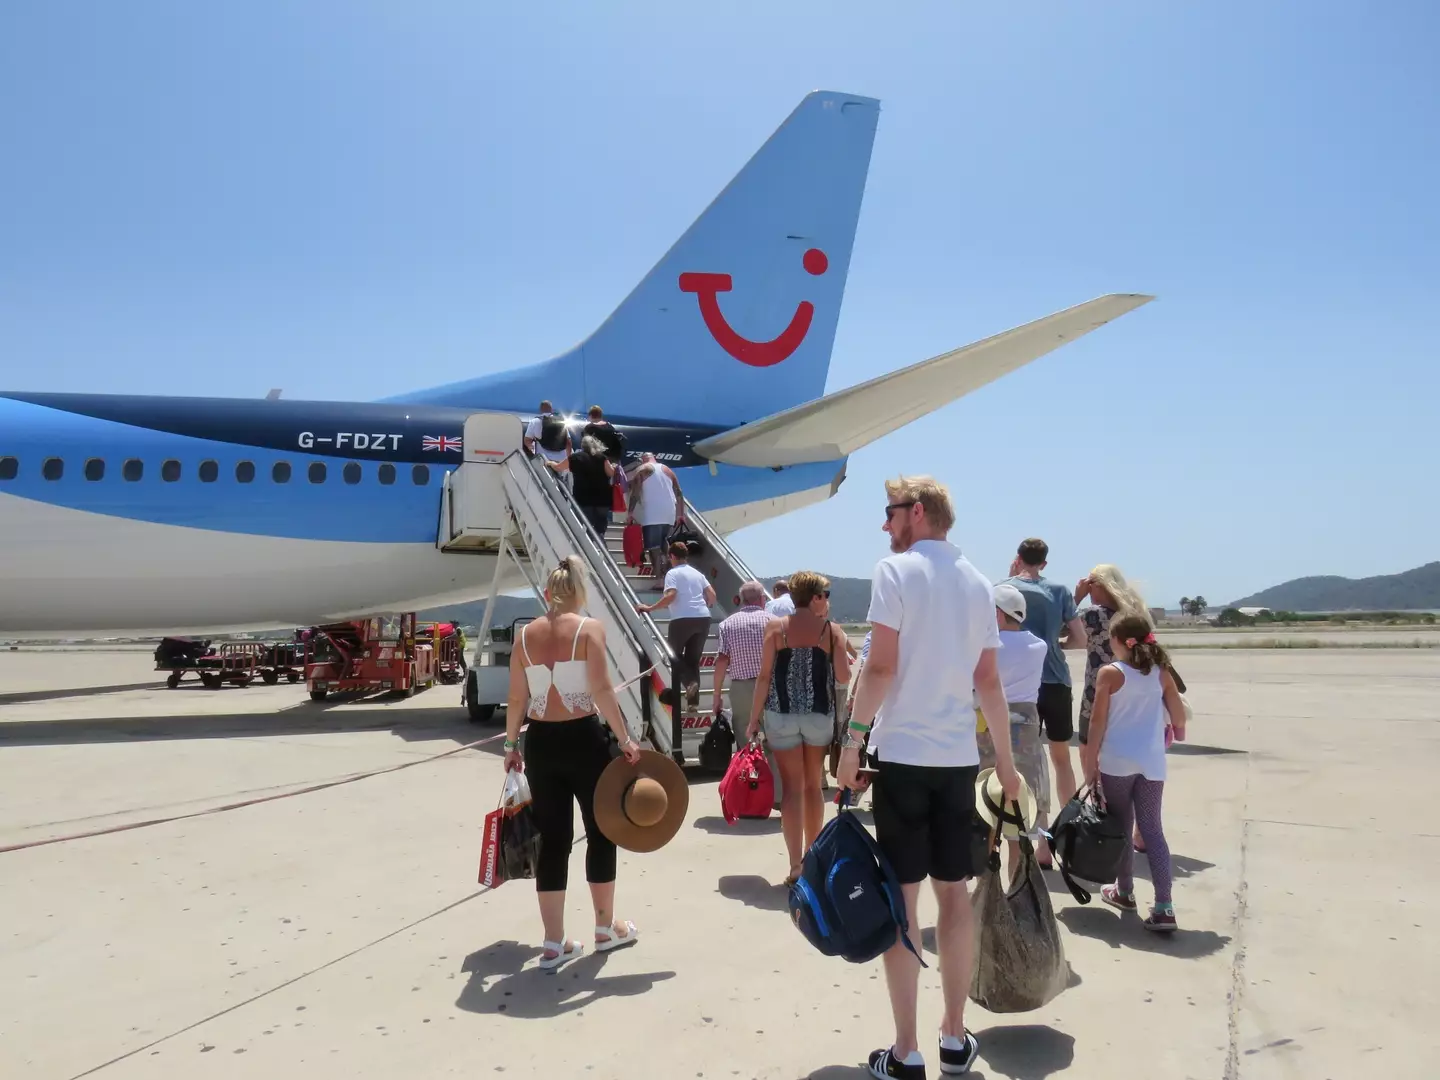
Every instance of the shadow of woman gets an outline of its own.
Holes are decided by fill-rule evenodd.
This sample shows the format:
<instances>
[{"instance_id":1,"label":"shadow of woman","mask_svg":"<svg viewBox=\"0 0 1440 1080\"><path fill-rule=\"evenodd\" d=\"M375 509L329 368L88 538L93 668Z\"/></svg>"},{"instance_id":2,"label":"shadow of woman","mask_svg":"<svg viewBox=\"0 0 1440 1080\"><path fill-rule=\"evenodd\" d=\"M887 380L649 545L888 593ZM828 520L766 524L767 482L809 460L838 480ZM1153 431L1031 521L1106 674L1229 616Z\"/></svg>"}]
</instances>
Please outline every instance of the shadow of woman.
<instances>
[{"instance_id":1,"label":"shadow of woman","mask_svg":"<svg viewBox=\"0 0 1440 1080\"><path fill-rule=\"evenodd\" d=\"M756 909L771 911L788 911L788 891L758 875L728 875L718 878L717 891L727 899L736 900Z\"/></svg>"},{"instance_id":2,"label":"shadow of woman","mask_svg":"<svg viewBox=\"0 0 1440 1080\"><path fill-rule=\"evenodd\" d=\"M1080 908L1066 908L1057 912L1057 918L1072 933L1105 942L1115 949L1123 947L1142 951L1172 955L1184 959L1197 959L1220 952L1232 941L1231 937L1208 930L1179 929L1169 934L1161 934L1145 929L1138 914L1117 912L1092 906Z\"/></svg>"},{"instance_id":3,"label":"shadow of woman","mask_svg":"<svg viewBox=\"0 0 1440 1080\"><path fill-rule=\"evenodd\" d=\"M602 998L635 996L649 991L655 984L676 977L673 971L638 973L605 977L601 974L610 955L589 953L552 972L524 964L541 954L537 947L512 941L502 941L468 955L461 968L470 977L455 1002L459 1008L472 1013L494 1013L522 1019L548 1019L578 1010Z\"/></svg>"}]
</instances>

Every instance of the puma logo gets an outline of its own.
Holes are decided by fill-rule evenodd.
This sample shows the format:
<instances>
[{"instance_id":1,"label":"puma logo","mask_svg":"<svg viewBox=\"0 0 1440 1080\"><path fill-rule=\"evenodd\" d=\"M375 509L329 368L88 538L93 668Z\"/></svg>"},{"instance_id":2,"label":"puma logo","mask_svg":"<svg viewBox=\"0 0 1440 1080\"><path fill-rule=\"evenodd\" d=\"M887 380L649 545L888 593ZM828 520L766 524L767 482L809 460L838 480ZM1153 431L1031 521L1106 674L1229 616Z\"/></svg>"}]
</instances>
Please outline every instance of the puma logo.
<instances>
[{"instance_id":1,"label":"puma logo","mask_svg":"<svg viewBox=\"0 0 1440 1080\"><path fill-rule=\"evenodd\" d=\"M853 901L863 895L863 885L857 885L855 889L850 893L848 898Z\"/></svg>"}]
</instances>

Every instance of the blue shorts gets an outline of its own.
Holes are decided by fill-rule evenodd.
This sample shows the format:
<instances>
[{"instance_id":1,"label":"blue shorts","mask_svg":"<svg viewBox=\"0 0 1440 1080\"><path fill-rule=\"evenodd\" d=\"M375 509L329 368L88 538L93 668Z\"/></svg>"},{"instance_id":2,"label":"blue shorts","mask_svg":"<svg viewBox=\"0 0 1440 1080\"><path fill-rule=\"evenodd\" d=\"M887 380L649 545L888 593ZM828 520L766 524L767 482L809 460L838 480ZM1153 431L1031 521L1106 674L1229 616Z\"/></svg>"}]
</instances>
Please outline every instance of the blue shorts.
<instances>
[{"instance_id":1,"label":"blue shorts","mask_svg":"<svg viewBox=\"0 0 1440 1080\"><path fill-rule=\"evenodd\" d=\"M763 728L767 745L774 751L792 750L804 745L814 747L828 747L833 740L835 731L834 719L828 714L804 713L783 713L765 710Z\"/></svg>"},{"instance_id":2,"label":"blue shorts","mask_svg":"<svg viewBox=\"0 0 1440 1080\"><path fill-rule=\"evenodd\" d=\"M666 548L669 535L674 528L673 524L663 524L641 525L643 545L647 550Z\"/></svg>"}]
</instances>

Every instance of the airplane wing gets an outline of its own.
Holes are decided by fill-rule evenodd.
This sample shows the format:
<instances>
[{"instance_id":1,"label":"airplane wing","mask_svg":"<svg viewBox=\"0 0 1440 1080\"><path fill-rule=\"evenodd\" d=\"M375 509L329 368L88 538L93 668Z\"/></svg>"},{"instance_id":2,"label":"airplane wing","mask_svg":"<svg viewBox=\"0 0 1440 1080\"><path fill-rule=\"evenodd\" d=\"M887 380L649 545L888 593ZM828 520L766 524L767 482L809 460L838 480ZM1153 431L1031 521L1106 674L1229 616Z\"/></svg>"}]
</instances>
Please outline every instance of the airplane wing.
<instances>
[{"instance_id":1,"label":"airplane wing","mask_svg":"<svg viewBox=\"0 0 1440 1080\"><path fill-rule=\"evenodd\" d=\"M697 442L693 451L713 461L752 467L773 467L836 460L1154 299L1143 294L1110 294L880 377L794 407Z\"/></svg>"}]
</instances>

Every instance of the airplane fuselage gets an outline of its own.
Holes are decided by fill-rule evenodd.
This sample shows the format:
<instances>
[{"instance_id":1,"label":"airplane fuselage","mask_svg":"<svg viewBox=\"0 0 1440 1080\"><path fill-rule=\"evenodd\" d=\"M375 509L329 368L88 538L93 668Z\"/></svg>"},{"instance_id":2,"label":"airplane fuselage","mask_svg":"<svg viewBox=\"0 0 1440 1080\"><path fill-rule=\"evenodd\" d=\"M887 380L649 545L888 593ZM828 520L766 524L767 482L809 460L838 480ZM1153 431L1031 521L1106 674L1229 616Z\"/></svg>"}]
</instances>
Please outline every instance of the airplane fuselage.
<instances>
[{"instance_id":1,"label":"airplane fuselage","mask_svg":"<svg viewBox=\"0 0 1440 1080\"><path fill-rule=\"evenodd\" d=\"M258 629L474 599L490 589L494 557L443 553L435 546L444 473L459 467L465 418L483 410L421 405L14 393L0 399L0 633L46 636ZM616 420L631 453L652 452L678 470L686 494L725 531L830 495L840 463L780 471L702 467L690 446L715 428L621 417ZM525 418L508 412L518 429Z\"/></svg>"}]
</instances>

